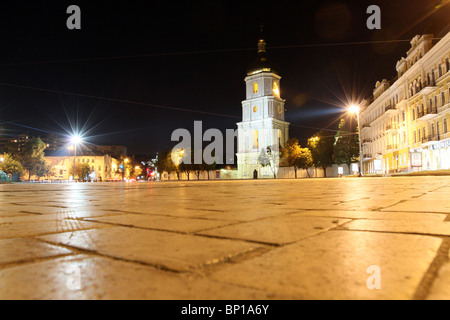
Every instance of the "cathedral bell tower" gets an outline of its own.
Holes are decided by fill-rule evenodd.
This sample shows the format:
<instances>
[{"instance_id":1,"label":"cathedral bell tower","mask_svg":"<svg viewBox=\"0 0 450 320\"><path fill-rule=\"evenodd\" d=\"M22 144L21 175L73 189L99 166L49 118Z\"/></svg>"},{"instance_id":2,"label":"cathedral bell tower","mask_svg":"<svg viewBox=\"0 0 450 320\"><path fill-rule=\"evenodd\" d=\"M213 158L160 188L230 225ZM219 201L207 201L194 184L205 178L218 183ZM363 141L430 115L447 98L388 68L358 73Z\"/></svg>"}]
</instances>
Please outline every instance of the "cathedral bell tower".
<instances>
[{"instance_id":1,"label":"cathedral bell tower","mask_svg":"<svg viewBox=\"0 0 450 320\"><path fill-rule=\"evenodd\" d=\"M238 174L240 178L253 178L255 173L262 178L268 178L273 177L273 167L279 163L272 164L272 168L262 166L259 159L261 152L267 150L268 147L275 151L279 151L279 147L283 146L288 139L289 133L289 123L285 121L285 102L280 95L280 80L281 78L271 65L267 57L265 39L259 39L257 57L247 70L247 77L245 78L246 88L246 100L242 101L242 122L237 123L238 129L238 151L237 155L238 165Z\"/></svg>"}]
</instances>

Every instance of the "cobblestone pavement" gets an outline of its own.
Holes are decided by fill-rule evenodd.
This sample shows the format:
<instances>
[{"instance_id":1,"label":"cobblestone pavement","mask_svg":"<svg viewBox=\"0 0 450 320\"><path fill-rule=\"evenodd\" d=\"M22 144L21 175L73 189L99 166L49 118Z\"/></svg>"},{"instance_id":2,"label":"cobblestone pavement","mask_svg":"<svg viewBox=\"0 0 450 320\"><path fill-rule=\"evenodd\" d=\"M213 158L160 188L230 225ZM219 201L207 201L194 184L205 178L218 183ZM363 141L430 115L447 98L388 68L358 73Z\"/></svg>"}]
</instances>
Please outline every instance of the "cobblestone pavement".
<instances>
[{"instance_id":1,"label":"cobblestone pavement","mask_svg":"<svg viewBox=\"0 0 450 320\"><path fill-rule=\"evenodd\" d=\"M0 185L0 299L450 299L450 177L397 177L393 178L358 178L282 180L161 182L129 184L49 184L45 185L15 184Z\"/></svg>"}]
</instances>

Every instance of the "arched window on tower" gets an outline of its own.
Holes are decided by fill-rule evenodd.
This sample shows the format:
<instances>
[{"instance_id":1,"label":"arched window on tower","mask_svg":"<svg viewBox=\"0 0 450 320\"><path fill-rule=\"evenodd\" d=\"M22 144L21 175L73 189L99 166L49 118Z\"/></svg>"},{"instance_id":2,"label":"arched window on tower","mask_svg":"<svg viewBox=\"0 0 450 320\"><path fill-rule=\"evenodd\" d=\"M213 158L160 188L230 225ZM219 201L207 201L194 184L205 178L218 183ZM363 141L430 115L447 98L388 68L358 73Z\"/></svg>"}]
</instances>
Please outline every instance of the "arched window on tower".
<instances>
[{"instance_id":1,"label":"arched window on tower","mask_svg":"<svg viewBox=\"0 0 450 320\"><path fill-rule=\"evenodd\" d=\"M253 93L258 93L258 83L256 82L254 83L253 84Z\"/></svg>"},{"instance_id":2,"label":"arched window on tower","mask_svg":"<svg viewBox=\"0 0 450 320\"><path fill-rule=\"evenodd\" d=\"M273 94L278 97L280 96L280 92L279 87L277 83L278 82L273 82Z\"/></svg>"},{"instance_id":3,"label":"arched window on tower","mask_svg":"<svg viewBox=\"0 0 450 320\"><path fill-rule=\"evenodd\" d=\"M253 130L253 149L259 149L258 133L258 130Z\"/></svg>"}]
</instances>

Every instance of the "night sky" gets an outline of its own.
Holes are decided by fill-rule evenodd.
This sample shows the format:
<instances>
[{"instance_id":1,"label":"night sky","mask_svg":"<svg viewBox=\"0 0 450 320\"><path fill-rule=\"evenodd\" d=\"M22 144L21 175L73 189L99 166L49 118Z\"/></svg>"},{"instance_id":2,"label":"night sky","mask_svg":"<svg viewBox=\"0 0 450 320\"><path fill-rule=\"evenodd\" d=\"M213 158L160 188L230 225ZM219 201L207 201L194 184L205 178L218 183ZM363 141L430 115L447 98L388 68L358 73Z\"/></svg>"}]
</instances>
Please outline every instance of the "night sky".
<instances>
[{"instance_id":1,"label":"night sky","mask_svg":"<svg viewBox=\"0 0 450 320\"><path fill-rule=\"evenodd\" d=\"M432 33L438 35L450 22L450 5L448 1L438 9L441 0L339 1L122 1L109 0L69 1L18 1L0 3L0 126L6 127L9 135L27 132L40 136L50 132L64 134L71 130L70 122L87 131L89 142L99 145L110 144L127 146L130 153L152 154L175 145L170 140L171 132L178 128L193 129L193 120L203 120L203 128L234 129L241 116L241 101L245 99L245 79L247 67L255 60L261 22L270 58L276 65L281 77L281 95L286 101L286 120L291 122L290 136L298 137L302 143L320 128L336 129L346 97L369 97L377 80L394 78L396 61L410 48L409 42L342 44L374 41L409 40L417 34ZM375 3L381 7L381 30L370 30L366 27L367 7ZM66 8L74 3L81 8L82 30L68 30Z\"/></svg>"}]
</instances>

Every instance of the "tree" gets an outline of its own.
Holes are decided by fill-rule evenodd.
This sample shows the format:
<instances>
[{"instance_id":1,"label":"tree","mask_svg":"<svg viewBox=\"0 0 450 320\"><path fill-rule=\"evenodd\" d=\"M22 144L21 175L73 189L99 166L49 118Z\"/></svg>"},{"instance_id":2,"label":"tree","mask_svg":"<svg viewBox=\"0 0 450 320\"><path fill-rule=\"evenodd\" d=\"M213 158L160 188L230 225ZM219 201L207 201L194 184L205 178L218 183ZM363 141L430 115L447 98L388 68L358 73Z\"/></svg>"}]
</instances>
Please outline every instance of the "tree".
<instances>
[{"instance_id":1,"label":"tree","mask_svg":"<svg viewBox=\"0 0 450 320\"><path fill-rule=\"evenodd\" d=\"M295 178L297 178L297 174L298 162L300 155L301 148L300 146L297 138L290 138L286 143L281 149L281 156L286 159L287 162L289 167L294 167L295 174Z\"/></svg>"},{"instance_id":2,"label":"tree","mask_svg":"<svg viewBox=\"0 0 450 320\"><path fill-rule=\"evenodd\" d=\"M18 161L13 159L8 153L4 158L4 161L0 163L0 170L7 174L12 176L17 175L20 177L24 170L22 166Z\"/></svg>"},{"instance_id":3,"label":"tree","mask_svg":"<svg viewBox=\"0 0 450 320\"><path fill-rule=\"evenodd\" d=\"M308 147L311 151L313 162L316 167L321 166L324 172L324 177L326 177L326 168L331 165L332 165L333 161L333 154L334 140L333 136L330 136L327 132L321 131L312 137L308 141Z\"/></svg>"},{"instance_id":4,"label":"tree","mask_svg":"<svg viewBox=\"0 0 450 320\"><path fill-rule=\"evenodd\" d=\"M358 135L355 134L348 131L346 128L344 119L342 119L339 125L339 129L335 137L334 150L334 159L337 164L347 164L349 171L350 171L351 162L352 163L358 160L359 154L359 144Z\"/></svg>"},{"instance_id":5,"label":"tree","mask_svg":"<svg viewBox=\"0 0 450 320\"><path fill-rule=\"evenodd\" d=\"M78 179L83 181L88 180L88 178L91 173L91 167L86 163L76 163L75 170L75 175L73 171L73 167L72 165L69 171L69 172L74 178L74 180L76 176Z\"/></svg>"},{"instance_id":6,"label":"tree","mask_svg":"<svg viewBox=\"0 0 450 320\"><path fill-rule=\"evenodd\" d=\"M43 162L45 162L44 157L44 151L47 145L39 138L32 138L17 142L11 142L7 144L6 148L10 154L13 159L20 162L24 169L28 171L28 180L31 180L31 175L35 175L37 171L42 165Z\"/></svg>"},{"instance_id":7,"label":"tree","mask_svg":"<svg viewBox=\"0 0 450 320\"><path fill-rule=\"evenodd\" d=\"M313 160L311 152L308 148L300 148L299 153L299 155L296 164L298 168L306 170L309 178L310 176L310 174L308 170L313 164Z\"/></svg>"},{"instance_id":8,"label":"tree","mask_svg":"<svg viewBox=\"0 0 450 320\"><path fill-rule=\"evenodd\" d=\"M53 175L53 169L51 165L47 163L44 159L38 159L35 166L35 174L38 178L39 179L42 177L46 176L47 178L51 175Z\"/></svg>"}]
</instances>

